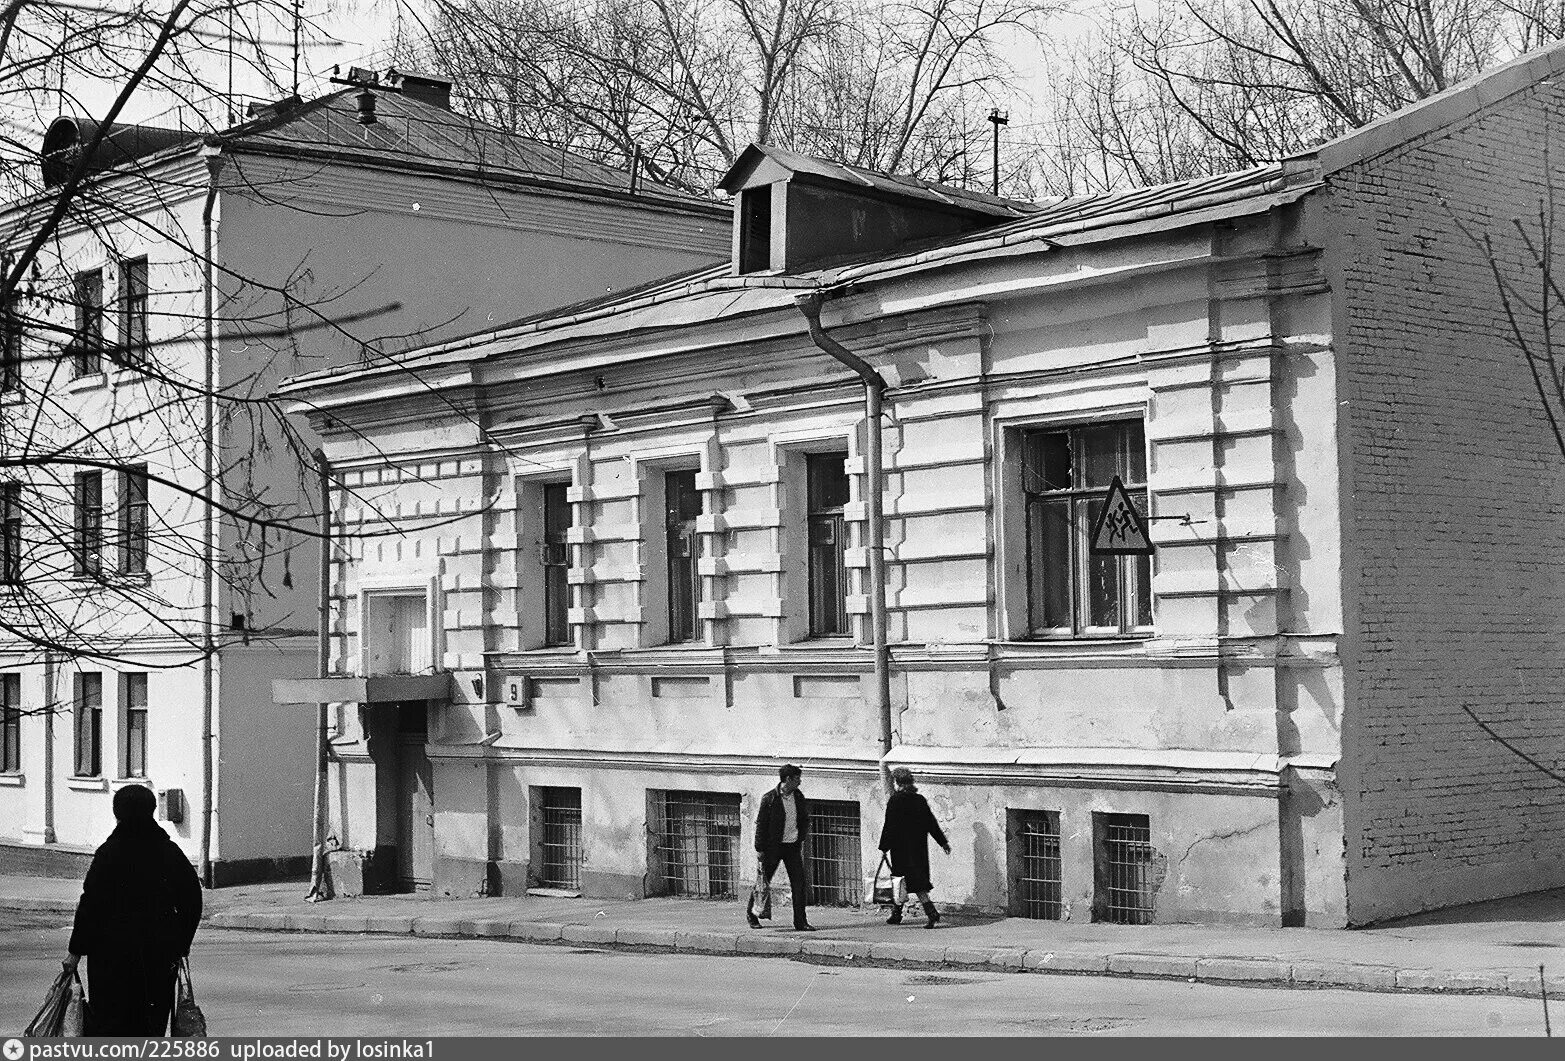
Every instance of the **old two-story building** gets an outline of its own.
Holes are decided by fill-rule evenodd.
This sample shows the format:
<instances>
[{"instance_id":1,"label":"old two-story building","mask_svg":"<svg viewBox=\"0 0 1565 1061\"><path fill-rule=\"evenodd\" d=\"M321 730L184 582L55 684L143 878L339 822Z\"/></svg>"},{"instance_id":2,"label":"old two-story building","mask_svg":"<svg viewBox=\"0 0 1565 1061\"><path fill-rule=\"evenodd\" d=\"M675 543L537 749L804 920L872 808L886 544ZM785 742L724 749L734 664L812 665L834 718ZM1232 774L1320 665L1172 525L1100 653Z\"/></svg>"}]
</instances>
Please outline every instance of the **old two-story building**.
<instances>
[{"instance_id":1,"label":"old two-story building","mask_svg":"<svg viewBox=\"0 0 1565 1061\"><path fill-rule=\"evenodd\" d=\"M135 780L163 792L164 824L214 883L306 867L311 843L314 717L271 701L270 680L316 674L317 553L309 438L289 434L265 396L281 376L324 365L374 363L402 350L721 259L729 244L727 210L452 113L447 81L396 71L306 102L296 98L254 110L247 122L206 135L131 126L115 128L84 168L89 177L24 288L7 331L0 397L0 487L5 508L0 651L0 867L74 874L112 826L111 791ZM100 127L63 117L47 130L38 195L7 207L0 223L11 252L27 243ZM59 445L49 462L20 466Z\"/></svg>"},{"instance_id":2,"label":"old two-story building","mask_svg":"<svg viewBox=\"0 0 1565 1061\"><path fill-rule=\"evenodd\" d=\"M320 431L340 477L334 513L343 544L330 578L333 679L315 694L336 700L331 814L337 866L378 865L381 882L462 895L557 887L592 895L736 895L751 877L753 812L782 762L799 762L817 817L809 854L814 902L852 902L876 857L886 765L911 766L954 846L933 863L937 899L1043 919L1341 925L1565 883L1557 844L1565 791L1516 752L1547 758L1565 733L1561 455L1527 363L1512 346L1485 233L1504 275L1526 276L1508 219L1534 217L1559 171L1540 148L1559 128L1565 48L1533 54L1294 159L1237 174L1030 206L753 146L727 176L737 223L729 262L412 353L399 366L340 366L284 386ZM1153 556L1095 552L1093 526L1116 477L1149 529ZM454 517L440 529L390 540L366 534L427 512ZM433 676L431 694L390 678L411 668Z\"/></svg>"}]
</instances>

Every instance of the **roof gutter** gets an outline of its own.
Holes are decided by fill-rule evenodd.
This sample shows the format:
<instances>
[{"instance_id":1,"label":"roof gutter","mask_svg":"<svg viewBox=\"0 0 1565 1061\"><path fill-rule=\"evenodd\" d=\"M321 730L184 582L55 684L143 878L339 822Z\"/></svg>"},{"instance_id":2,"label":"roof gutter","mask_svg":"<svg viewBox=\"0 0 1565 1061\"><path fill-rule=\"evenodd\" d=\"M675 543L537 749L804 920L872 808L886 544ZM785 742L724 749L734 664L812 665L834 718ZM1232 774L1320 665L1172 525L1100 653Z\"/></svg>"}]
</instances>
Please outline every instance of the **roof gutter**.
<instances>
[{"instance_id":1,"label":"roof gutter","mask_svg":"<svg viewBox=\"0 0 1565 1061\"><path fill-rule=\"evenodd\" d=\"M866 442L866 519L870 613L874 676L874 695L880 730L882 783L891 792L888 758L893 746L893 725L889 678L890 662L887 630L883 503L884 486L883 447L883 395L887 382L872 365L826 334L820 322L820 310L824 300L823 291L816 289L795 297L796 305L807 320L811 339L819 349L858 375L863 380Z\"/></svg>"}]
</instances>

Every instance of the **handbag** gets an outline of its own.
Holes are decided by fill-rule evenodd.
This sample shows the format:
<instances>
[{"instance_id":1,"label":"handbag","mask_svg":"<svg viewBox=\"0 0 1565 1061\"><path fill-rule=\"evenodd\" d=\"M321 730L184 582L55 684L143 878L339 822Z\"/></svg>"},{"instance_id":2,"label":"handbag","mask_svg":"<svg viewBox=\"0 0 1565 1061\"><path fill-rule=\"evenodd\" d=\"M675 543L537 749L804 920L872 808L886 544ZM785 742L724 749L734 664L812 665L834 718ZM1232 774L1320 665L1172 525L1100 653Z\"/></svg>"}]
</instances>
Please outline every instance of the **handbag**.
<instances>
[{"instance_id":1,"label":"handbag","mask_svg":"<svg viewBox=\"0 0 1565 1061\"><path fill-rule=\"evenodd\" d=\"M751 890L746 909L759 919L772 919L772 899L770 881L765 878L763 864L758 860L755 883Z\"/></svg>"},{"instance_id":2,"label":"handbag","mask_svg":"<svg viewBox=\"0 0 1565 1061\"><path fill-rule=\"evenodd\" d=\"M869 905L892 906L899 906L907 901L907 891L905 877L892 874L888 854L883 853L879 864L875 872L866 878L865 903Z\"/></svg>"},{"instance_id":3,"label":"handbag","mask_svg":"<svg viewBox=\"0 0 1565 1061\"><path fill-rule=\"evenodd\" d=\"M175 1005L172 1020L171 1034L175 1037L206 1037L208 1033L204 1015L195 1000L188 959L184 957L179 960L176 971Z\"/></svg>"},{"instance_id":4,"label":"handbag","mask_svg":"<svg viewBox=\"0 0 1565 1061\"><path fill-rule=\"evenodd\" d=\"M23 1033L23 1037L32 1038L80 1037L85 1035L88 1016L88 1008L84 990L77 970L66 965L52 984L42 1006Z\"/></svg>"}]
</instances>

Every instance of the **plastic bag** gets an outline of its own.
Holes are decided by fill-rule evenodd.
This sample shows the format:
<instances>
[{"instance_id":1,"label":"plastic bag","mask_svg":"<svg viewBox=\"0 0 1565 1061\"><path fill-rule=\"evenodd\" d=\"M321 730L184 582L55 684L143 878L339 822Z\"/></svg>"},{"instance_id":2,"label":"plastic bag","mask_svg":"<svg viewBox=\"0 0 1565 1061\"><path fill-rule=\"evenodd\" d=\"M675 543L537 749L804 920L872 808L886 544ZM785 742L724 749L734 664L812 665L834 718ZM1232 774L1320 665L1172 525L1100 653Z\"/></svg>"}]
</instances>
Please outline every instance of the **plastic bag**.
<instances>
[{"instance_id":1,"label":"plastic bag","mask_svg":"<svg viewBox=\"0 0 1565 1061\"><path fill-rule=\"evenodd\" d=\"M865 900L866 905L899 906L907 901L907 891L905 877L892 875L888 856L883 854L876 871L865 878Z\"/></svg>"},{"instance_id":2,"label":"plastic bag","mask_svg":"<svg viewBox=\"0 0 1565 1061\"><path fill-rule=\"evenodd\" d=\"M175 1037L206 1037L208 1033L204 1015L195 1000L188 959L181 957L176 970L175 1004L172 1018L171 1035Z\"/></svg>"},{"instance_id":3,"label":"plastic bag","mask_svg":"<svg viewBox=\"0 0 1565 1061\"><path fill-rule=\"evenodd\" d=\"M756 874L756 881L751 891L747 904L747 910L753 914L757 919L772 919L772 898L770 882L764 878L764 866L758 862Z\"/></svg>"},{"instance_id":4,"label":"plastic bag","mask_svg":"<svg viewBox=\"0 0 1565 1061\"><path fill-rule=\"evenodd\" d=\"M42 1006L23 1033L23 1037L32 1038L80 1037L85 1035L88 1018L87 998L77 970L70 966L65 966L52 985Z\"/></svg>"}]
</instances>

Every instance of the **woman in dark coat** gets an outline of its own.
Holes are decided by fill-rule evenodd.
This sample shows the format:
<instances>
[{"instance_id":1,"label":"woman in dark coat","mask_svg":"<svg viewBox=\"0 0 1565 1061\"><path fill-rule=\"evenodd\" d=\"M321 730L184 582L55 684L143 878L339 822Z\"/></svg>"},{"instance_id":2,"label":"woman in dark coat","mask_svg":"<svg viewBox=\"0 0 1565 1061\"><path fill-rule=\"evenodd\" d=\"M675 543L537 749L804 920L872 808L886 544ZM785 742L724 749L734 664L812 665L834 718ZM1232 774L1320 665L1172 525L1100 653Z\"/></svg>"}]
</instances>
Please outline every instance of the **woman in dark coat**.
<instances>
[{"instance_id":1,"label":"woman in dark coat","mask_svg":"<svg viewBox=\"0 0 1565 1061\"><path fill-rule=\"evenodd\" d=\"M200 882L188 859L154 820L156 798L150 789L136 784L117 790L112 804L118 826L94 854L76 912L66 965L74 970L82 955L88 956L89 1034L108 1036L162 1036L165 1032L173 1003L177 962L187 955L201 915L202 899Z\"/></svg>"},{"instance_id":2,"label":"woman in dark coat","mask_svg":"<svg viewBox=\"0 0 1565 1061\"><path fill-rule=\"evenodd\" d=\"M918 793L910 769L899 767L891 772L895 790L889 799L878 849L888 854L893 874L904 877L908 891L917 894L927 918L926 928L933 929L941 917L928 895L932 887L927 839L932 836L946 854L950 855L950 847L924 796ZM898 905L893 908L887 924L899 924L902 920L902 907Z\"/></svg>"}]
</instances>

